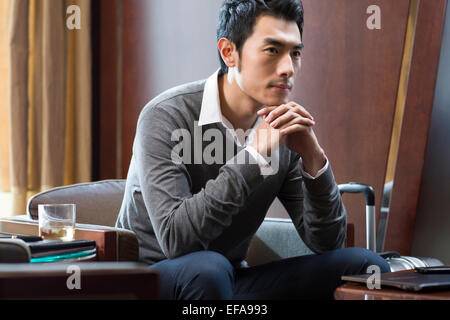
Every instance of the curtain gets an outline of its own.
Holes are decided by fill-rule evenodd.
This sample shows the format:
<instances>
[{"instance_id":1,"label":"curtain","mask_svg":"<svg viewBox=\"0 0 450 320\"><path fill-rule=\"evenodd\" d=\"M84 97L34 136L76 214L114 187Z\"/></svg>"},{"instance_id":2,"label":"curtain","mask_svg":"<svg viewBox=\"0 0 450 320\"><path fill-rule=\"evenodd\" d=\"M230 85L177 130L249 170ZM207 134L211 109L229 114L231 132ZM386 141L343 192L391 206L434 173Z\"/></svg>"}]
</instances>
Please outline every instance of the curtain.
<instances>
[{"instance_id":1,"label":"curtain","mask_svg":"<svg viewBox=\"0 0 450 320\"><path fill-rule=\"evenodd\" d=\"M8 35L9 24L10 0L0 0L0 119L9 119L8 92L8 79L9 75L8 70L8 49L9 33ZM8 207L9 199L4 200L5 196L9 198L10 184L10 155L9 148L10 144L9 131L9 122L4 120L3 120L0 129L0 196L0 203L3 211ZM5 213L0 211L0 217Z\"/></svg>"},{"instance_id":2,"label":"curtain","mask_svg":"<svg viewBox=\"0 0 450 320\"><path fill-rule=\"evenodd\" d=\"M9 84L10 102L11 154L11 188L13 197L12 214L25 214L27 200L32 194L61 185L87 181L91 180L91 73L90 4L89 0L68 1L40 0L12 0L10 23L10 79ZM71 15L66 11L69 6L74 4L78 6L81 19L80 29L69 29L66 24Z\"/></svg>"}]
</instances>

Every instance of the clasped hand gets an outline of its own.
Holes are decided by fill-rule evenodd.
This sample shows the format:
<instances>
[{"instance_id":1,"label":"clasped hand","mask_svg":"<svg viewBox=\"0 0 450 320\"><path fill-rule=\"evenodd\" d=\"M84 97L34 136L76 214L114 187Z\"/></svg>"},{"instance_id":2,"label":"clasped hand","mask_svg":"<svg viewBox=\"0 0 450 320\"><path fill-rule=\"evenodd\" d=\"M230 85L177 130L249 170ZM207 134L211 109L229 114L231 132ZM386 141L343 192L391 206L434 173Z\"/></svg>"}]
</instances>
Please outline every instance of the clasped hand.
<instances>
[{"instance_id":1,"label":"clasped hand","mask_svg":"<svg viewBox=\"0 0 450 320\"><path fill-rule=\"evenodd\" d=\"M258 115L264 118L256 129L254 138L251 144L259 153L269 156L279 145L284 144L291 150L296 152L302 157L304 169L313 176L325 165L326 161L325 155L323 150L320 146L312 129L315 124L314 118L305 108L294 102L290 102L279 106L266 107L258 111Z\"/></svg>"}]
</instances>

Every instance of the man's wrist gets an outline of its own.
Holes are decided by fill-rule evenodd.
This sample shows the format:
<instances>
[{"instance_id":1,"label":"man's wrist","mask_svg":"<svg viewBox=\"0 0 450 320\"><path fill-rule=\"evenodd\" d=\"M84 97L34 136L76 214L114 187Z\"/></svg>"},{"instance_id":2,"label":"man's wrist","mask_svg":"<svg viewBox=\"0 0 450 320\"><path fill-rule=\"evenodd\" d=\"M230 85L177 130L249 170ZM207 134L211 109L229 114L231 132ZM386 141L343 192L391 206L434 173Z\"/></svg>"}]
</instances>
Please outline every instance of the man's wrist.
<instances>
[{"instance_id":1,"label":"man's wrist","mask_svg":"<svg viewBox=\"0 0 450 320\"><path fill-rule=\"evenodd\" d=\"M319 171L320 170L326 165L327 161L326 155L322 149L320 149L315 152L314 153L304 157L302 157L302 164L303 168L302 169L310 175L310 176L315 177Z\"/></svg>"}]
</instances>

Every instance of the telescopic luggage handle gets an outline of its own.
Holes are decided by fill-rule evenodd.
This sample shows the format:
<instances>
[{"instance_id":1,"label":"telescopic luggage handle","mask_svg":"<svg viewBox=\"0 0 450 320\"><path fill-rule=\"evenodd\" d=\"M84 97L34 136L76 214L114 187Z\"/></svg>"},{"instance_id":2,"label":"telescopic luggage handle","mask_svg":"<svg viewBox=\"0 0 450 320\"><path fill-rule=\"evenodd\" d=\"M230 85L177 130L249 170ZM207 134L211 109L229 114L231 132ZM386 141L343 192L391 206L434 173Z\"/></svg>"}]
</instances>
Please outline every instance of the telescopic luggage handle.
<instances>
[{"instance_id":1,"label":"telescopic luggage handle","mask_svg":"<svg viewBox=\"0 0 450 320\"><path fill-rule=\"evenodd\" d=\"M373 187L365 184L357 183L353 182L349 182L349 183L337 185L341 194L346 193L361 193L365 196L366 202L366 248L376 253L376 233L375 200L375 193Z\"/></svg>"}]
</instances>

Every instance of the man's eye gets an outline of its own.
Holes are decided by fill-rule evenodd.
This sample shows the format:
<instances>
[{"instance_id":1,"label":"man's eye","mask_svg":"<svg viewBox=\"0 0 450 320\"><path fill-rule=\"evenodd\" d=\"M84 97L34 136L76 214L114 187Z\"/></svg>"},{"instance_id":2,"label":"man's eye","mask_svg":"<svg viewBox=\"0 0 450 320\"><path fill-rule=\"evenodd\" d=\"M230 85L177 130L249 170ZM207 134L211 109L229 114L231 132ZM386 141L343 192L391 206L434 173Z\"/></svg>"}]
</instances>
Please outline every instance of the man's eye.
<instances>
[{"instance_id":1,"label":"man's eye","mask_svg":"<svg viewBox=\"0 0 450 320\"><path fill-rule=\"evenodd\" d=\"M301 51L294 51L293 54L294 57L297 58L301 58Z\"/></svg>"},{"instance_id":2,"label":"man's eye","mask_svg":"<svg viewBox=\"0 0 450 320\"><path fill-rule=\"evenodd\" d=\"M267 48L266 51L272 54L277 54L278 52L278 50L276 48L272 47L271 48Z\"/></svg>"}]
</instances>

